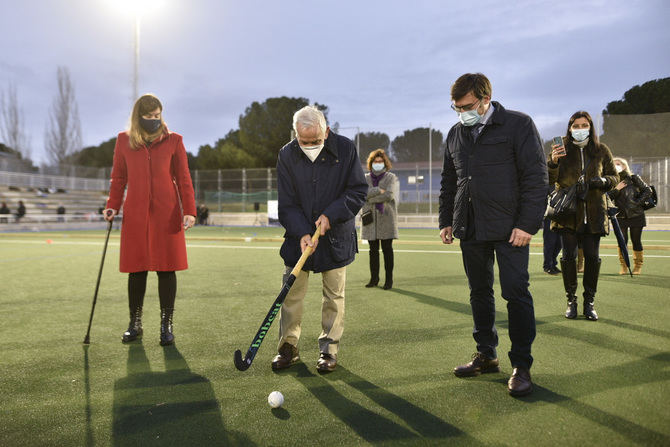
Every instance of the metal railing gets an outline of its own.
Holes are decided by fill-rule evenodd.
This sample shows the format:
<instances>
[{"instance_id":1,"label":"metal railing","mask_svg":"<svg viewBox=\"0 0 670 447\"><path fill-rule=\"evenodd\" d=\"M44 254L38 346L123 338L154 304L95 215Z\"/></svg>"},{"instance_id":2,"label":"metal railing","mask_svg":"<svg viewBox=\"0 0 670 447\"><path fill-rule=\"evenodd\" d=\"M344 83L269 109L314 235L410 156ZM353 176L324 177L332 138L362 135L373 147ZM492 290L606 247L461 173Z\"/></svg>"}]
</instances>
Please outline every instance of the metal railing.
<instances>
[{"instance_id":1,"label":"metal railing","mask_svg":"<svg viewBox=\"0 0 670 447\"><path fill-rule=\"evenodd\" d=\"M36 174L13 172L0 171L0 185L13 187L32 188L47 188L71 190L105 191L109 189L109 179L100 179Z\"/></svg>"}]
</instances>

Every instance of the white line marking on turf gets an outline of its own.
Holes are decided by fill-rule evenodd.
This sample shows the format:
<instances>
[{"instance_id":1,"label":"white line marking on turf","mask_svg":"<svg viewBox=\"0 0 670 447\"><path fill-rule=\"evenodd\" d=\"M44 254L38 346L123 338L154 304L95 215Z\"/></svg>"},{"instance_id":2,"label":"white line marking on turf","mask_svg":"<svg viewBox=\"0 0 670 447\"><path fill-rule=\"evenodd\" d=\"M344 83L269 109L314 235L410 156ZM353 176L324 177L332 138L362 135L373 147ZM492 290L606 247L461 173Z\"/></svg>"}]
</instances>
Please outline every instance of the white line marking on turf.
<instances>
[{"instance_id":1,"label":"white line marking on turf","mask_svg":"<svg viewBox=\"0 0 670 447\"><path fill-rule=\"evenodd\" d=\"M231 249L279 250L277 246L261 246L239 245L221 245L191 244L187 243L187 248ZM394 249L394 252L401 253L446 254L460 254L461 250L428 250L406 249ZM99 241L53 241L50 245L90 245L101 246L104 244ZM0 240L0 243L32 244L36 245L41 244L48 244L44 241L26 240ZM645 258L670 258L670 255L653 255L645 253ZM618 254L607 254L601 253L600 257L618 257ZM530 255L537 256L543 256L542 252L531 252ZM110 242L109 246L119 247L119 242ZM359 248L360 252L369 251L367 248Z\"/></svg>"}]
</instances>

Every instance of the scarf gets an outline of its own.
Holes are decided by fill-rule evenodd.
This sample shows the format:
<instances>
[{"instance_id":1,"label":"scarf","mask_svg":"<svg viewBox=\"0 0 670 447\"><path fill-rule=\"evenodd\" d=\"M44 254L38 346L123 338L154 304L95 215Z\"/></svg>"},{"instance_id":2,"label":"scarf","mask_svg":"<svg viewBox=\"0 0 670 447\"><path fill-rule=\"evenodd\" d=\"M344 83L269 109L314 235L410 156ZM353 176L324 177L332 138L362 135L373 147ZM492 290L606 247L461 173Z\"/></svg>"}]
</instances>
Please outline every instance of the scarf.
<instances>
[{"instance_id":1,"label":"scarf","mask_svg":"<svg viewBox=\"0 0 670 447\"><path fill-rule=\"evenodd\" d=\"M379 183L386 173L386 171L382 171L379 175L375 174L371 169L370 174L370 176L372 180L372 183L374 187L378 187ZM375 206L377 210L381 213L383 213L384 209L384 204L382 203L376 203Z\"/></svg>"},{"instance_id":2,"label":"scarf","mask_svg":"<svg viewBox=\"0 0 670 447\"><path fill-rule=\"evenodd\" d=\"M587 145L589 141L589 137L588 137L584 140L579 142L573 140L573 144L581 148L585 147Z\"/></svg>"}]
</instances>

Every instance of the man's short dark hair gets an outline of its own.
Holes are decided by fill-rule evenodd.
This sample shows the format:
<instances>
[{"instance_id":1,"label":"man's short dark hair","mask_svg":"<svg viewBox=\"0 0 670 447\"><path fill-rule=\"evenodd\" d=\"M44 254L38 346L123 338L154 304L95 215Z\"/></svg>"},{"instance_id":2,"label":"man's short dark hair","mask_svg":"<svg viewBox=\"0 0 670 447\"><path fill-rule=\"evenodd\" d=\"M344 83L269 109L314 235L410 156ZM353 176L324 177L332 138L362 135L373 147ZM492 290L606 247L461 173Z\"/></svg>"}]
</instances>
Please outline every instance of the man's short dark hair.
<instances>
[{"instance_id":1,"label":"man's short dark hair","mask_svg":"<svg viewBox=\"0 0 670 447\"><path fill-rule=\"evenodd\" d=\"M451 97L453 101L457 101L465 96L471 91L477 99L481 99L485 97L490 97L492 92L491 83L485 75L481 73L466 73L459 77L452 86L451 91Z\"/></svg>"}]
</instances>

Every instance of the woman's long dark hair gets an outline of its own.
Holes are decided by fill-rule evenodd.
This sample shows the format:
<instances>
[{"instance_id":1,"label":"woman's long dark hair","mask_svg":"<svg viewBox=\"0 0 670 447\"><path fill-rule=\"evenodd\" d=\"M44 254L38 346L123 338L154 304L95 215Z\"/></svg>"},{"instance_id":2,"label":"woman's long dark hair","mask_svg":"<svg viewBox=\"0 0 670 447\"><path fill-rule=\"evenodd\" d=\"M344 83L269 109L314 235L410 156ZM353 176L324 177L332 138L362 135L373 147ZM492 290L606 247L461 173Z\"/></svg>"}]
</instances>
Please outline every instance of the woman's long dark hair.
<instances>
[{"instance_id":1,"label":"woman's long dark hair","mask_svg":"<svg viewBox=\"0 0 670 447\"><path fill-rule=\"evenodd\" d=\"M596 148L599 147L599 140L594 126L593 121L589 113L585 111L577 111L570 117L567 128L565 137L565 141L568 141L574 144L574 140L571 134L571 128L577 118L586 118L590 126L589 131L589 145L592 143Z\"/></svg>"}]
</instances>

